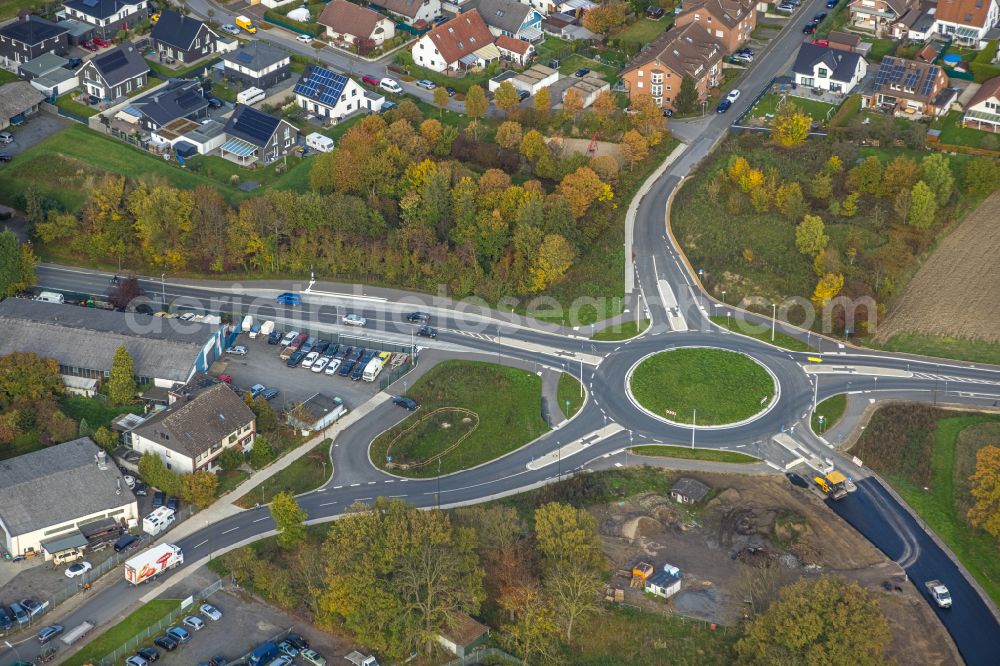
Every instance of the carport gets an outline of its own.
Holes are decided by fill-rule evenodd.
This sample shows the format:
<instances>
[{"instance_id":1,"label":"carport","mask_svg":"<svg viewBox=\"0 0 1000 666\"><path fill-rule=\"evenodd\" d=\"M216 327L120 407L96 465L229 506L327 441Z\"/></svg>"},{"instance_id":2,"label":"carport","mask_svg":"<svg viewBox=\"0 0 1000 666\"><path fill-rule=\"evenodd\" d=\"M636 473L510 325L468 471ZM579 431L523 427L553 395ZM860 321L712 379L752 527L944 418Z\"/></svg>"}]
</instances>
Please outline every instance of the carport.
<instances>
[{"instance_id":1,"label":"carport","mask_svg":"<svg viewBox=\"0 0 1000 666\"><path fill-rule=\"evenodd\" d=\"M88 541L81 532L77 531L68 535L45 540L41 541L41 545L46 554L46 559L57 556L61 553L77 548L81 548L88 545Z\"/></svg>"}]
</instances>

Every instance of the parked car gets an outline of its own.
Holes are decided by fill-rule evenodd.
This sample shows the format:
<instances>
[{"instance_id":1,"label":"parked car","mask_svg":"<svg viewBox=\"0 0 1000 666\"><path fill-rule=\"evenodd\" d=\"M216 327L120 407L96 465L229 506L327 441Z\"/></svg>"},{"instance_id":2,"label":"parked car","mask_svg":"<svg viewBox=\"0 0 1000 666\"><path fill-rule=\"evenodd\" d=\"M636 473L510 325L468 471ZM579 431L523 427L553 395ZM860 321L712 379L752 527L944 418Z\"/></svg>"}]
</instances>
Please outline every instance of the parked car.
<instances>
[{"instance_id":1,"label":"parked car","mask_svg":"<svg viewBox=\"0 0 1000 666\"><path fill-rule=\"evenodd\" d=\"M306 369L311 368L316 361L320 356L319 352L314 351L310 351L301 362L301 366Z\"/></svg>"},{"instance_id":2,"label":"parked car","mask_svg":"<svg viewBox=\"0 0 1000 666\"><path fill-rule=\"evenodd\" d=\"M374 86L379 86L381 82L380 78L370 75L362 75L362 81L367 84Z\"/></svg>"},{"instance_id":3,"label":"parked car","mask_svg":"<svg viewBox=\"0 0 1000 666\"><path fill-rule=\"evenodd\" d=\"M268 337L267 343L270 345L275 345L280 344L283 338L282 332L278 331L273 331Z\"/></svg>"},{"instance_id":4,"label":"parked car","mask_svg":"<svg viewBox=\"0 0 1000 666\"><path fill-rule=\"evenodd\" d=\"M92 565L88 562L82 561L71 564L66 570L65 575L69 578L74 578L85 574L92 569Z\"/></svg>"},{"instance_id":5,"label":"parked car","mask_svg":"<svg viewBox=\"0 0 1000 666\"><path fill-rule=\"evenodd\" d=\"M831 9L837 6L838 0L827 0L826 4L826 8Z\"/></svg>"},{"instance_id":6,"label":"parked car","mask_svg":"<svg viewBox=\"0 0 1000 666\"><path fill-rule=\"evenodd\" d=\"M142 482L138 482L133 492L137 496L147 496L149 488L148 484ZM220 379L222 379L223 375L220 375Z\"/></svg>"},{"instance_id":7,"label":"parked car","mask_svg":"<svg viewBox=\"0 0 1000 666\"><path fill-rule=\"evenodd\" d=\"M663 108L662 113L664 117L670 118L674 115L672 109L668 108Z\"/></svg>"},{"instance_id":8,"label":"parked car","mask_svg":"<svg viewBox=\"0 0 1000 666\"><path fill-rule=\"evenodd\" d=\"M276 297L276 302L279 304L291 305L292 306L301 304L301 297L297 294L291 293L285 292Z\"/></svg>"},{"instance_id":9,"label":"parked car","mask_svg":"<svg viewBox=\"0 0 1000 666\"><path fill-rule=\"evenodd\" d=\"M385 100L379 110L379 113L384 113L389 111L398 107L397 103L390 100Z\"/></svg>"},{"instance_id":10,"label":"parked car","mask_svg":"<svg viewBox=\"0 0 1000 666\"><path fill-rule=\"evenodd\" d=\"M342 319L342 323L349 325L362 327L366 326L367 320L363 317L354 313L350 313L345 315Z\"/></svg>"},{"instance_id":11,"label":"parked car","mask_svg":"<svg viewBox=\"0 0 1000 666\"><path fill-rule=\"evenodd\" d=\"M148 666L148 662L142 657L137 655L135 655L128 657L125 662L126 666Z\"/></svg>"},{"instance_id":12,"label":"parked car","mask_svg":"<svg viewBox=\"0 0 1000 666\"><path fill-rule=\"evenodd\" d=\"M183 619L184 626L189 628L194 631L199 631L205 627L205 623L200 617L194 616L188 616Z\"/></svg>"},{"instance_id":13,"label":"parked car","mask_svg":"<svg viewBox=\"0 0 1000 666\"><path fill-rule=\"evenodd\" d=\"M134 549L139 546L139 538L131 534L126 534L117 540L114 545L115 552L121 552Z\"/></svg>"},{"instance_id":14,"label":"parked car","mask_svg":"<svg viewBox=\"0 0 1000 666\"><path fill-rule=\"evenodd\" d=\"M5 606L0 605L0 631L6 631L12 627L14 622L14 619Z\"/></svg>"},{"instance_id":15,"label":"parked car","mask_svg":"<svg viewBox=\"0 0 1000 666\"><path fill-rule=\"evenodd\" d=\"M170 496L167 500L165 504L168 508L176 512L180 509L180 500L174 496Z\"/></svg>"},{"instance_id":16,"label":"parked car","mask_svg":"<svg viewBox=\"0 0 1000 666\"><path fill-rule=\"evenodd\" d=\"M809 485L802 476L788 471L785 475L791 483L795 486L808 489Z\"/></svg>"},{"instance_id":17,"label":"parked car","mask_svg":"<svg viewBox=\"0 0 1000 666\"><path fill-rule=\"evenodd\" d=\"M63 67L67 69L74 70L82 66L83 62L82 58L76 57L72 57L67 60Z\"/></svg>"},{"instance_id":18,"label":"parked car","mask_svg":"<svg viewBox=\"0 0 1000 666\"><path fill-rule=\"evenodd\" d=\"M78 45L82 48L89 51L96 52L98 48L92 41L89 40L82 42Z\"/></svg>"},{"instance_id":19,"label":"parked car","mask_svg":"<svg viewBox=\"0 0 1000 666\"><path fill-rule=\"evenodd\" d=\"M401 396L393 398L393 404L406 409L410 411L415 411L418 407L418 403L412 399L407 397Z\"/></svg>"},{"instance_id":20,"label":"parked car","mask_svg":"<svg viewBox=\"0 0 1000 666\"><path fill-rule=\"evenodd\" d=\"M296 37L296 41L306 44L311 44L313 40L311 36L304 34L300 34Z\"/></svg>"},{"instance_id":21,"label":"parked car","mask_svg":"<svg viewBox=\"0 0 1000 666\"><path fill-rule=\"evenodd\" d=\"M430 314L420 311L415 311L406 315L407 322L425 322L430 320Z\"/></svg>"},{"instance_id":22,"label":"parked car","mask_svg":"<svg viewBox=\"0 0 1000 666\"><path fill-rule=\"evenodd\" d=\"M158 490L154 494L152 502L152 506L154 509L163 506L165 502L166 497L164 492Z\"/></svg>"},{"instance_id":23,"label":"parked car","mask_svg":"<svg viewBox=\"0 0 1000 666\"><path fill-rule=\"evenodd\" d=\"M290 666L294 663L292 658L286 655L280 655L272 661L267 664L267 666Z\"/></svg>"},{"instance_id":24,"label":"parked car","mask_svg":"<svg viewBox=\"0 0 1000 666\"><path fill-rule=\"evenodd\" d=\"M216 621L220 620L222 618L222 614L220 610L213 605L209 604L203 604L200 608L200 612L211 620Z\"/></svg>"},{"instance_id":25,"label":"parked car","mask_svg":"<svg viewBox=\"0 0 1000 666\"><path fill-rule=\"evenodd\" d=\"M665 13L664 9L661 7L652 5L646 8L645 15L647 16L645 17L657 20L663 17Z\"/></svg>"},{"instance_id":26,"label":"parked car","mask_svg":"<svg viewBox=\"0 0 1000 666\"><path fill-rule=\"evenodd\" d=\"M731 56L731 60L735 62L739 62L749 64L753 62L754 58L753 54L745 53L741 53L737 52Z\"/></svg>"},{"instance_id":27,"label":"parked car","mask_svg":"<svg viewBox=\"0 0 1000 666\"><path fill-rule=\"evenodd\" d=\"M270 401L279 395L280 393L279 389L275 388L269 388L264 391L261 395L266 401Z\"/></svg>"},{"instance_id":28,"label":"parked car","mask_svg":"<svg viewBox=\"0 0 1000 666\"><path fill-rule=\"evenodd\" d=\"M317 652L311 649L307 648L300 651L299 656L301 659L312 666L327 666L327 660Z\"/></svg>"},{"instance_id":29,"label":"parked car","mask_svg":"<svg viewBox=\"0 0 1000 666\"><path fill-rule=\"evenodd\" d=\"M394 80L390 78L383 78L379 83L380 88L388 92L396 94L401 94L403 91L399 83Z\"/></svg>"},{"instance_id":30,"label":"parked car","mask_svg":"<svg viewBox=\"0 0 1000 666\"><path fill-rule=\"evenodd\" d=\"M827 47L829 46L829 40L825 39L815 39L811 42L816 45Z\"/></svg>"},{"instance_id":31,"label":"parked car","mask_svg":"<svg viewBox=\"0 0 1000 666\"><path fill-rule=\"evenodd\" d=\"M332 358L324 370L324 373L328 375L335 375L342 364L342 360L337 358Z\"/></svg>"},{"instance_id":32,"label":"parked car","mask_svg":"<svg viewBox=\"0 0 1000 666\"><path fill-rule=\"evenodd\" d=\"M293 658L297 656L299 652L298 648L297 648L288 641L284 640L278 644L278 648L281 652L290 657Z\"/></svg>"},{"instance_id":33,"label":"parked car","mask_svg":"<svg viewBox=\"0 0 1000 666\"><path fill-rule=\"evenodd\" d=\"M435 26L439 25L448 21L448 17L441 15L439 15L434 18L433 22Z\"/></svg>"},{"instance_id":34,"label":"parked car","mask_svg":"<svg viewBox=\"0 0 1000 666\"><path fill-rule=\"evenodd\" d=\"M311 368L310 368L312 372L318 373L323 372L325 368L329 363L331 359L324 356L320 356L313 364Z\"/></svg>"},{"instance_id":35,"label":"parked car","mask_svg":"<svg viewBox=\"0 0 1000 666\"><path fill-rule=\"evenodd\" d=\"M299 332L295 331L288 331L284 336L280 342L281 346L286 346L290 344L294 339L298 337Z\"/></svg>"},{"instance_id":36,"label":"parked car","mask_svg":"<svg viewBox=\"0 0 1000 666\"><path fill-rule=\"evenodd\" d=\"M416 335L422 337L426 337L432 339L436 339L437 333L435 329L427 325L421 327L417 330Z\"/></svg>"},{"instance_id":37,"label":"parked car","mask_svg":"<svg viewBox=\"0 0 1000 666\"><path fill-rule=\"evenodd\" d=\"M524 101L530 97L530 93L527 91L522 89L518 91L518 96L520 101Z\"/></svg>"},{"instance_id":38,"label":"parked car","mask_svg":"<svg viewBox=\"0 0 1000 666\"><path fill-rule=\"evenodd\" d=\"M437 88L437 84L430 80L426 79L416 81L416 86L429 90L433 90Z\"/></svg>"},{"instance_id":39,"label":"parked car","mask_svg":"<svg viewBox=\"0 0 1000 666\"><path fill-rule=\"evenodd\" d=\"M97 37L93 37L92 41L97 47L102 48L107 48L111 46L111 42L103 38Z\"/></svg>"},{"instance_id":40,"label":"parked car","mask_svg":"<svg viewBox=\"0 0 1000 666\"><path fill-rule=\"evenodd\" d=\"M254 399L263 392L267 388L262 384L256 384L251 386L249 390L252 399Z\"/></svg>"},{"instance_id":41,"label":"parked car","mask_svg":"<svg viewBox=\"0 0 1000 666\"><path fill-rule=\"evenodd\" d=\"M172 627L167 630L166 635L181 644L189 642L191 637L190 632L180 627Z\"/></svg>"},{"instance_id":42,"label":"parked car","mask_svg":"<svg viewBox=\"0 0 1000 666\"><path fill-rule=\"evenodd\" d=\"M813 22L820 23L828 16L827 12L821 12L816 13L813 18Z\"/></svg>"},{"instance_id":43,"label":"parked car","mask_svg":"<svg viewBox=\"0 0 1000 666\"><path fill-rule=\"evenodd\" d=\"M574 74L575 77L580 78L584 77L585 76L591 72L588 68L579 68Z\"/></svg>"},{"instance_id":44,"label":"parked car","mask_svg":"<svg viewBox=\"0 0 1000 666\"><path fill-rule=\"evenodd\" d=\"M289 633L285 639L287 641L297 649L301 651L301 650L309 648L310 645L307 639L296 633Z\"/></svg>"},{"instance_id":45,"label":"parked car","mask_svg":"<svg viewBox=\"0 0 1000 666\"><path fill-rule=\"evenodd\" d=\"M457 90L451 86L447 86L445 89L449 97L453 97L457 94Z\"/></svg>"},{"instance_id":46,"label":"parked car","mask_svg":"<svg viewBox=\"0 0 1000 666\"><path fill-rule=\"evenodd\" d=\"M144 647L137 650L138 654L149 662L154 662L158 660L160 655L156 649L152 647Z\"/></svg>"},{"instance_id":47,"label":"parked car","mask_svg":"<svg viewBox=\"0 0 1000 666\"><path fill-rule=\"evenodd\" d=\"M728 99L724 99L717 105L716 109L717 113L725 113L732 106L732 102Z\"/></svg>"},{"instance_id":48,"label":"parked car","mask_svg":"<svg viewBox=\"0 0 1000 666\"><path fill-rule=\"evenodd\" d=\"M11 154L7 153L0 153L0 162L5 163L12 161L13 157Z\"/></svg>"},{"instance_id":49,"label":"parked car","mask_svg":"<svg viewBox=\"0 0 1000 666\"><path fill-rule=\"evenodd\" d=\"M741 91L738 89L732 89L727 95L726 99L733 103L737 101L741 95Z\"/></svg>"},{"instance_id":50,"label":"parked car","mask_svg":"<svg viewBox=\"0 0 1000 666\"><path fill-rule=\"evenodd\" d=\"M159 647L168 652L172 652L177 648L179 643L174 639L168 635L160 636L154 639L154 644Z\"/></svg>"},{"instance_id":51,"label":"parked car","mask_svg":"<svg viewBox=\"0 0 1000 666\"><path fill-rule=\"evenodd\" d=\"M14 140L14 136L11 132L7 131L2 131L0 134L0 144L11 144Z\"/></svg>"},{"instance_id":52,"label":"parked car","mask_svg":"<svg viewBox=\"0 0 1000 666\"><path fill-rule=\"evenodd\" d=\"M306 355L306 353L301 351L296 351L290 356L286 362L286 366L293 368L299 365L299 364Z\"/></svg>"},{"instance_id":53,"label":"parked car","mask_svg":"<svg viewBox=\"0 0 1000 666\"><path fill-rule=\"evenodd\" d=\"M241 345L237 345L226 349L226 353L227 353L239 356L243 356L247 354L247 348Z\"/></svg>"},{"instance_id":54,"label":"parked car","mask_svg":"<svg viewBox=\"0 0 1000 666\"><path fill-rule=\"evenodd\" d=\"M30 617L34 617L42 613L46 608L39 602L29 598L24 598L19 602L24 609L28 612Z\"/></svg>"},{"instance_id":55,"label":"parked car","mask_svg":"<svg viewBox=\"0 0 1000 666\"><path fill-rule=\"evenodd\" d=\"M791 13L795 11L795 5L788 2L783 2L778 4L776 8L778 12L779 11L785 13Z\"/></svg>"},{"instance_id":56,"label":"parked car","mask_svg":"<svg viewBox=\"0 0 1000 666\"><path fill-rule=\"evenodd\" d=\"M232 24L224 24L221 26L221 30L231 35L239 35L240 31L238 27Z\"/></svg>"},{"instance_id":57,"label":"parked car","mask_svg":"<svg viewBox=\"0 0 1000 666\"><path fill-rule=\"evenodd\" d=\"M813 22L809 22L802 28L802 33L808 35L815 33L817 28L817 24Z\"/></svg>"},{"instance_id":58,"label":"parked car","mask_svg":"<svg viewBox=\"0 0 1000 666\"><path fill-rule=\"evenodd\" d=\"M37 637L39 643L44 644L56 637L64 631L63 625L56 624L44 627L38 632Z\"/></svg>"},{"instance_id":59,"label":"parked car","mask_svg":"<svg viewBox=\"0 0 1000 666\"><path fill-rule=\"evenodd\" d=\"M10 611L18 625L29 624L30 618L27 612L20 604L15 602L10 605Z\"/></svg>"}]
</instances>

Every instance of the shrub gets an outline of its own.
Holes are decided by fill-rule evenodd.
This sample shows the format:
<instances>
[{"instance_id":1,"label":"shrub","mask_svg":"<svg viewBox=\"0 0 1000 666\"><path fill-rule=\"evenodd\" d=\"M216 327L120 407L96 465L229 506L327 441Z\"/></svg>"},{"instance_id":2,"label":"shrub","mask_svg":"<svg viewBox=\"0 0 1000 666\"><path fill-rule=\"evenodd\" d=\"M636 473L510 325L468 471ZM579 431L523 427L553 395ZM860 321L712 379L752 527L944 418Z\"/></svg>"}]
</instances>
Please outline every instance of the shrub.
<instances>
[{"instance_id":1,"label":"shrub","mask_svg":"<svg viewBox=\"0 0 1000 666\"><path fill-rule=\"evenodd\" d=\"M245 457L241 450L235 447L231 447L224 450L218 459L219 465L225 470L230 471L238 469L245 461Z\"/></svg>"}]
</instances>

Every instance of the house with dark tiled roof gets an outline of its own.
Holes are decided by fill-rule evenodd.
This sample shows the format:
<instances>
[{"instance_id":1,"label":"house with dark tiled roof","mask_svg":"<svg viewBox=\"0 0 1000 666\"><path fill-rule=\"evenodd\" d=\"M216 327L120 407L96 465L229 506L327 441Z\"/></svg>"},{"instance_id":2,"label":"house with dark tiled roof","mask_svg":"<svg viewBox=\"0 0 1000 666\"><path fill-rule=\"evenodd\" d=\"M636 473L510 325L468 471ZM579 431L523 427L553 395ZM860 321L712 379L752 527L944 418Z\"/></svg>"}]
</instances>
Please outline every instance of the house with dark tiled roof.
<instances>
[{"instance_id":1,"label":"house with dark tiled roof","mask_svg":"<svg viewBox=\"0 0 1000 666\"><path fill-rule=\"evenodd\" d=\"M69 61L65 58L50 52L42 55L30 61L19 64L17 74L28 82L47 97L62 95L78 87L79 83L76 72L67 66Z\"/></svg>"},{"instance_id":2,"label":"house with dark tiled roof","mask_svg":"<svg viewBox=\"0 0 1000 666\"><path fill-rule=\"evenodd\" d=\"M477 10L491 31L496 36L504 35L529 42L537 42L543 38L542 23L543 16L540 12L525 4L512 0L474 0L468 4L469 8Z\"/></svg>"},{"instance_id":3,"label":"house with dark tiled roof","mask_svg":"<svg viewBox=\"0 0 1000 666\"><path fill-rule=\"evenodd\" d=\"M752 0L687 0L673 23L678 28L693 24L698 25L723 46L727 53L732 53L749 39L750 35L756 27L757 19L756 1Z\"/></svg>"},{"instance_id":4,"label":"house with dark tiled roof","mask_svg":"<svg viewBox=\"0 0 1000 666\"><path fill-rule=\"evenodd\" d=\"M978 49L985 48L990 31L1000 20L1000 3L996 0L938 0L934 17L934 32L939 35L962 46Z\"/></svg>"},{"instance_id":5,"label":"house with dark tiled roof","mask_svg":"<svg viewBox=\"0 0 1000 666\"><path fill-rule=\"evenodd\" d=\"M686 504L695 504L703 500L711 490L710 486L702 482L692 478L686 477L681 477L675 482L670 491L670 497L679 503Z\"/></svg>"},{"instance_id":6,"label":"house with dark tiled roof","mask_svg":"<svg viewBox=\"0 0 1000 666\"><path fill-rule=\"evenodd\" d=\"M133 28L144 19L148 17L149 7L147 0L65 0L62 10L58 14L60 18L75 19L92 27L93 34L108 39L113 38L120 30Z\"/></svg>"},{"instance_id":7,"label":"house with dark tiled roof","mask_svg":"<svg viewBox=\"0 0 1000 666\"><path fill-rule=\"evenodd\" d=\"M495 37L478 11L473 8L438 26L420 38L412 48L414 63L434 71L461 70L476 66L483 66L500 58L500 52L494 45Z\"/></svg>"},{"instance_id":8,"label":"house with dark tiled roof","mask_svg":"<svg viewBox=\"0 0 1000 666\"><path fill-rule=\"evenodd\" d=\"M350 44L356 44L361 40L369 40L378 46L395 36L395 24L387 16L345 0L333 0L324 7L316 22L326 28L326 35L329 39Z\"/></svg>"},{"instance_id":9,"label":"house with dark tiled roof","mask_svg":"<svg viewBox=\"0 0 1000 666\"><path fill-rule=\"evenodd\" d=\"M201 470L214 471L216 460L226 448L236 448L244 453L252 449L255 437L255 416L239 395L228 384L218 383L197 391L193 391L171 404L164 410L156 412L131 431L130 436L131 447L139 454L152 453L162 458L168 469L183 473L190 473Z\"/></svg>"},{"instance_id":10,"label":"house with dark tiled roof","mask_svg":"<svg viewBox=\"0 0 1000 666\"><path fill-rule=\"evenodd\" d=\"M149 93L135 99L128 104L127 110L139 119L140 124L146 131L154 131L180 118L196 121L205 118L208 114L209 103L204 94L201 82L196 80L174 79L166 84Z\"/></svg>"},{"instance_id":11,"label":"house with dark tiled roof","mask_svg":"<svg viewBox=\"0 0 1000 666\"><path fill-rule=\"evenodd\" d=\"M441 0L370 0L370 6L381 9L391 16L398 16L409 26L423 26L432 22L437 16L441 15Z\"/></svg>"},{"instance_id":12,"label":"house with dark tiled roof","mask_svg":"<svg viewBox=\"0 0 1000 666\"><path fill-rule=\"evenodd\" d=\"M700 100L707 100L711 88L718 86L722 79L722 60L724 56L724 47L693 22L682 28L669 30L655 40L626 67L622 75L629 97L633 101L643 95L651 95L659 107L674 110L674 103L684 77L691 77Z\"/></svg>"},{"instance_id":13,"label":"house with dark tiled roof","mask_svg":"<svg viewBox=\"0 0 1000 666\"><path fill-rule=\"evenodd\" d=\"M822 46L810 43L802 43L792 68L796 85L845 95L850 93L868 73L868 63L859 53L842 51L829 46Z\"/></svg>"},{"instance_id":14,"label":"house with dark tiled roof","mask_svg":"<svg viewBox=\"0 0 1000 666\"><path fill-rule=\"evenodd\" d=\"M908 16L914 16L922 13L920 0L850 0L848 7L850 25L853 29L871 33L877 37L889 37L901 32L897 25Z\"/></svg>"},{"instance_id":15,"label":"house with dark tiled roof","mask_svg":"<svg viewBox=\"0 0 1000 666\"><path fill-rule=\"evenodd\" d=\"M161 11L161 16L150 32L150 37L154 50L162 60L174 60L185 63L189 63L216 52L218 36L209 26L197 19L172 10Z\"/></svg>"},{"instance_id":16,"label":"house with dark tiled roof","mask_svg":"<svg viewBox=\"0 0 1000 666\"><path fill-rule=\"evenodd\" d=\"M225 77L234 81L240 81L248 87L267 89L290 77L291 73L291 53L259 40L241 43L238 48L223 55Z\"/></svg>"},{"instance_id":17,"label":"house with dark tiled roof","mask_svg":"<svg viewBox=\"0 0 1000 666\"><path fill-rule=\"evenodd\" d=\"M949 79L941 67L927 63L887 56L881 62L874 75L866 78L861 91L863 107L881 109L898 116L916 119L925 116L939 116L946 113L959 95L956 89L948 87Z\"/></svg>"},{"instance_id":18,"label":"house with dark tiled roof","mask_svg":"<svg viewBox=\"0 0 1000 666\"><path fill-rule=\"evenodd\" d=\"M289 154L297 143L299 133L297 128L287 121L239 103L229 119L225 127L226 140L220 149L222 156L244 166L260 161L266 164L285 155Z\"/></svg>"},{"instance_id":19,"label":"house with dark tiled roof","mask_svg":"<svg viewBox=\"0 0 1000 666\"><path fill-rule=\"evenodd\" d=\"M104 100L117 100L145 86L148 82L149 66L136 47L130 42L126 42L85 62L78 72L81 87L89 94Z\"/></svg>"},{"instance_id":20,"label":"house with dark tiled roof","mask_svg":"<svg viewBox=\"0 0 1000 666\"><path fill-rule=\"evenodd\" d=\"M963 118L963 126L995 133L1000 133L1000 77L996 77L985 82L969 102L966 108Z\"/></svg>"},{"instance_id":21,"label":"house with dark tiled roof","mask_svg":"<svg viewBox=\"0 0 1000 666\"><path fill-rule=\"evenodd\" d=\"M61 56L67 52L68 41L66 28L35 15L30 14L0 27L0 61L9 66L15 67L20 63L32 60L46 53L54 53Z\"/></svg>"}]
</instances>

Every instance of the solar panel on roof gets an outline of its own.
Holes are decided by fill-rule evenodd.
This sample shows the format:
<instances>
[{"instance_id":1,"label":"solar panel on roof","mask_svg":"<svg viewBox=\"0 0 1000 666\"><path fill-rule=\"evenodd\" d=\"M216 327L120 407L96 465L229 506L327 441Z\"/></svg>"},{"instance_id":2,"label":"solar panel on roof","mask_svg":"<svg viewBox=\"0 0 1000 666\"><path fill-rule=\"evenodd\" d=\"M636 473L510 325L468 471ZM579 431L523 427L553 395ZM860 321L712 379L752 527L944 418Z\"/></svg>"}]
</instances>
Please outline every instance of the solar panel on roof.
<instances>
[{"instance_id":1,"label":"solar panel on roof","mask_svg":"<svg viewBox=\"0 0 1000 666\"><path fill-rule=\"evenodd\" d=\"M253 109L249 107L245 107L243 111L233 124L233 129L249 137L260 145L266 144L273 134L275 129L279 123L278 119Z\"/></svg>"},{"instance_id":2,"label":"solar panel on roof","mask_svg":"<svg viewBox=\"0 0 1000 666\"><path fill-rule=\"evenodd\" d=\"M914 87L919 79L919 73L913 72L906 76L906 78L903 84L905 88L910 88Z\"/></svg>"},{"instance_id":3,"label":"solar panel on roof","mask_svg":"<svg viewBox=\"0 0 1000 666\"><path fill-rule=\"evenodd\" d=\"M251 55L245 52L241 52L236 55L236 59L246 64L251 63L253 59Z\"/></svg>"},{"instance_id":4,"label":"solar panel on roof","mask_svg":"<svg viewBox=\"0 0 1000 666\"><path fill-rule=\"evenodd\" d=\"M99 0L83 0L83 4L88 7L92 7L91 8L95 7L99 4Z\"/></svg>"},{"instance_id":5,"label":"solar panel on roof","mask_svg":"<svg viewBox=\"0 0 1000 666\"><path fill-rule=\"evenodd\" d=\"M322 67L312 66L300 80L294 89L296 93L330 106L335 106L343 92L348 81L348 77Z\"/></svg>"},{"instance_id":6,"label":"solar panel on roof","mask_svg":"<svg viewBox=\"0 0 1000 666\"><path fill-rule=\"evenodd\" d=\"M925 96L929 95L933 88L934 84L938 77L939 68L935 66L928 69L927 76L921 88L920 95Z\"/></svg>"},{"instance_id":7,"label":"solar panel on roof","mask_svg":"<svg viewBox=\"0 0 1000 666\"><path fill-rule=\"evenodd\" d=\"M123 52L119 49L110 52L104 55L100 60L100 68L107 73L127 65L128 62Z\"/></svg>"}]
</instances>

